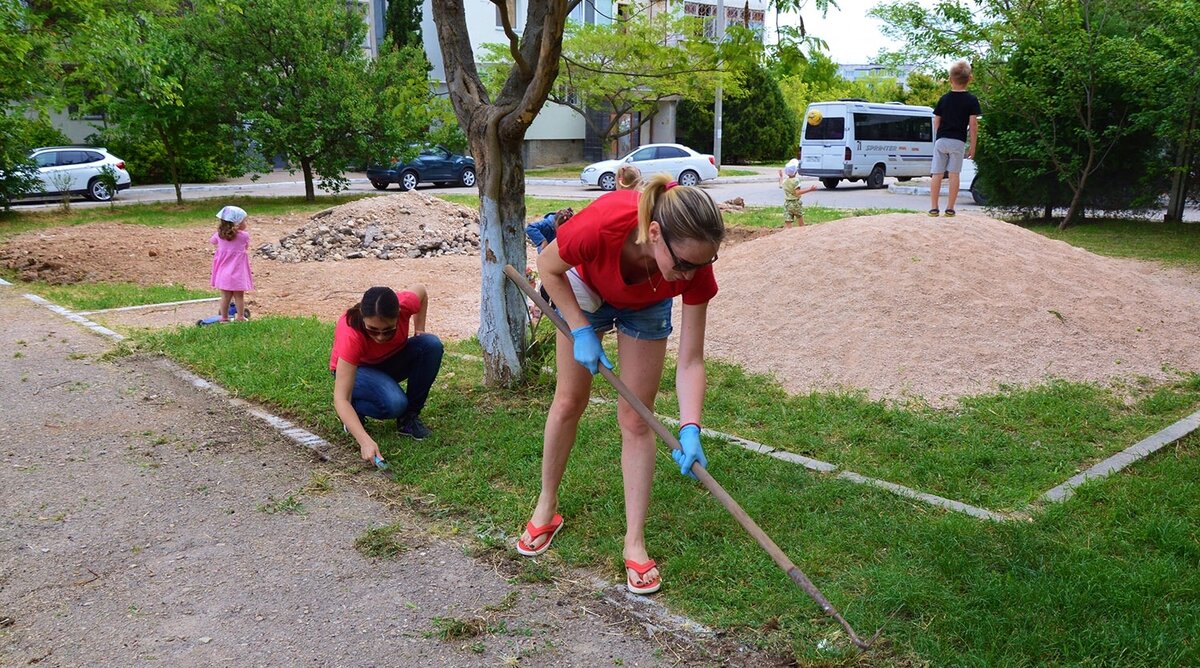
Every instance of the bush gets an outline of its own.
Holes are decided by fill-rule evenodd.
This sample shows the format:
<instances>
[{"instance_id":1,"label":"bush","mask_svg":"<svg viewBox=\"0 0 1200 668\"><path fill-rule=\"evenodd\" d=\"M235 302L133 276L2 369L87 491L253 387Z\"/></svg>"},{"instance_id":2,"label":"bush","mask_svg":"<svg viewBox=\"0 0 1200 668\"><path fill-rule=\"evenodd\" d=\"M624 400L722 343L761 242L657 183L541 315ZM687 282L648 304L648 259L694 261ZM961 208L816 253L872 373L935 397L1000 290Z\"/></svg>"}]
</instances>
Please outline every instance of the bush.
<instances>
[{"instance_id":1,"label":"bush","mask_svg":"<svg viewBox=\"0 0 1200 668\"><path fill-rule=\"evenodd\" d=\"M759 161L782 161L793 155L798 134L796 119L784 100L778 84L766 69L760 66L755 66L746 72L745 93L739 97L726 100L723 105L722 162L726 164L742 164ZM698 151L713 152L713 118L712 105L684 101L679 106L677 116L677 135L681 142Z\"/></svg>"},{"instance_id":2,"label":"bush","mask_svg":"<svg viewBox=\"0 0 1200 668\"><path fill-rule=\"evenodd\" d=\"M133 180L142 183L168 183L172 181L170 166L162 142L143 132L128 130L119 126L110 126L99 132L88 137L89 143L106 147L108 151L124 160ZM234 155L236 150L230 145L222 143L199 151L192 151L180 160L180 183L202 183L213 182L230 175L234 161L228 160L227 156Z\"/></svg>"}]
</instances>

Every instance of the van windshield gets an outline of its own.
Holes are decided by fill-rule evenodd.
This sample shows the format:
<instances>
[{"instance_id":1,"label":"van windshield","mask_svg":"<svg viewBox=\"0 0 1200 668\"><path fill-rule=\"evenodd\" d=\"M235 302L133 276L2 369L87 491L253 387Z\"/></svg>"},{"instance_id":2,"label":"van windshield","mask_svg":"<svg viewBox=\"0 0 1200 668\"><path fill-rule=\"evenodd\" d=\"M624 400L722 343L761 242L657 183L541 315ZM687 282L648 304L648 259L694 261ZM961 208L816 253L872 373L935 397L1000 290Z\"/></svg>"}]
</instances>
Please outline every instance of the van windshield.
<instances>
[{"instance_id":1,"label":"van windshield","mask_svg":"<svg viewBox=\"0 0 1200 668\"><path fill-rule=\"evenodd\" d=\"M844 117L824 117L818 124L814 125L809 123L805 123L805 133L804 138L807 140L844 140L845 122Z\"/></svg>"}]
</instances>

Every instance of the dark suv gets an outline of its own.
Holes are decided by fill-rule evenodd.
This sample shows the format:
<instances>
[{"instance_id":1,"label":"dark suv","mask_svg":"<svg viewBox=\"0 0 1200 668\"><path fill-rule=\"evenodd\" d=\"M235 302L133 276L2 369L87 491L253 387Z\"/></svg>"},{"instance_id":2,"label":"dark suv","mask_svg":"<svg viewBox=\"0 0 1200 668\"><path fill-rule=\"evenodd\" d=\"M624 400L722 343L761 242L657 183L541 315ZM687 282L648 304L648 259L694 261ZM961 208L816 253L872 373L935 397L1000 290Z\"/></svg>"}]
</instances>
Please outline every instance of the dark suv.
<instances>
[{"instance_id":1,"label":"dark suv","mask_svg":"<svg viewBox=\"0 0 1200 668\"><path fill-rule=\"evenodd\" d=\"M398 183L403 190L410 191L416 188L419 183L430 182L441 185L460 185L472 188L476 183L475 163L472 157L454 154L441 145L423 147L414 159L407 162L400 162L393 159L388 167L372 165L367 167L367 178L376 189L385 191L391 183Z\"/></svg>"}]
</instances>

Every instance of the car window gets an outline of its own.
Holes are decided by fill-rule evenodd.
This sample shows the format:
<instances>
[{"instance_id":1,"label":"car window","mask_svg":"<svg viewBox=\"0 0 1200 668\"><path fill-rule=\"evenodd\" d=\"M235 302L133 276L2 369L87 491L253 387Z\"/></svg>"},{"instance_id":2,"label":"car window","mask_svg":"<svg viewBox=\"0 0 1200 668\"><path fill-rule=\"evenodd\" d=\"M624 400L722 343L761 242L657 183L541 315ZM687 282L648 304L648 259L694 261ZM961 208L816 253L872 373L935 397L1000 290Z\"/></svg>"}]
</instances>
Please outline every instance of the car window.
<instances>
[{"instance_id":1,"label":"car window","mask_svg":"<svg viewBox=\"0 0 1200 668\"><path fill-rule=\"evenodd\" d=\"M684 151L675 147L665 146L657 148L657 156L659 159L676 158L686 157L689 155Z\"/></svg>"},{"instance_id":2,"label":"car window","mask_svg":"<svg viewBox=\"0 0 1200 668\"><path fill-rule=\"evenodd\" d=\"M450 153L446 150L440 147L437 147L433 149L436 156L444 159L448 159L450 157Z\"/></svg>"},{"instance_id":3,"label":"car window","mask_svg":"<svg viewBox=\"0 0 1200 668\"><path fill-rule=\"evenodd\" d=\"M85 152L86 162L96 162L104 160L104 156L98 152L92 151Z\"/></svg>"},{"instance_id":4,"label":"car window","mask_svg":"<svg viewBox=\"0 0 1200 668\"><path fill-rule=\"evenodd\" d=\"M54 166L57 164L58 152L52 151L41 153L34 157L34 160L39 168Z\"/></svg>"},{"instance_id":5,"label":"car window","mask_svg":"<svg viewBox=\"0 0 1200 668\"><path fill-rule=\"evenodd\" d=\"M641 161L650 160L655 158L655 147L646 147L638 150L631 154L630 159L632 161Z\"/></svg>"},{"instance_id":6,"label":"car window","mask_svg":"<svg viewBox=\"0 0 1200 668\"><path fill-rule=\"evenodd\" d=\"M433 157L438 156L437 149L431 147L427 147L420 150L418 155L422 157Z\"/></svg>"},{"instance_id":7,"label":"car window","mask_svg":"<svg viewBox=\"0 0 1200 668\"><path fill-rule=\"evenodd\" d=\"M85 151L59 151L57 166L64 166L82 164L87 162L86 153Z\"/></svg>"}]
</instances>

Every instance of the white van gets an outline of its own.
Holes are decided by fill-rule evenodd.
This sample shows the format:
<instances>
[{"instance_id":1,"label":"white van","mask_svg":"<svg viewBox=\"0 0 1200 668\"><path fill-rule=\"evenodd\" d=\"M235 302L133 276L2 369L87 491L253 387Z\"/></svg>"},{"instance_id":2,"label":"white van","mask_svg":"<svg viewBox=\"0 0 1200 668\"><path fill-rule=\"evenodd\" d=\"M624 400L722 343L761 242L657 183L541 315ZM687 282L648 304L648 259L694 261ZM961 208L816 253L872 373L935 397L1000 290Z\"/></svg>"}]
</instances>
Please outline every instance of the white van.
<instances>
[{"instance_id":1,"label":"white van","mask_svg":"<svg viewBox=\"0 0 1200 668\"><path fill-rule=\"evenodd\" d=\"M895 103L873 103L848 99L834 102L812 102L807 109L800 147L799 174L819 177L826 189L835 189L842 180L865 181L869 188L883 188L886 175L906 181L914 177L930 176L933 156L933 111L931 107L906 105Z\"/></svg>"}]
</instances>

